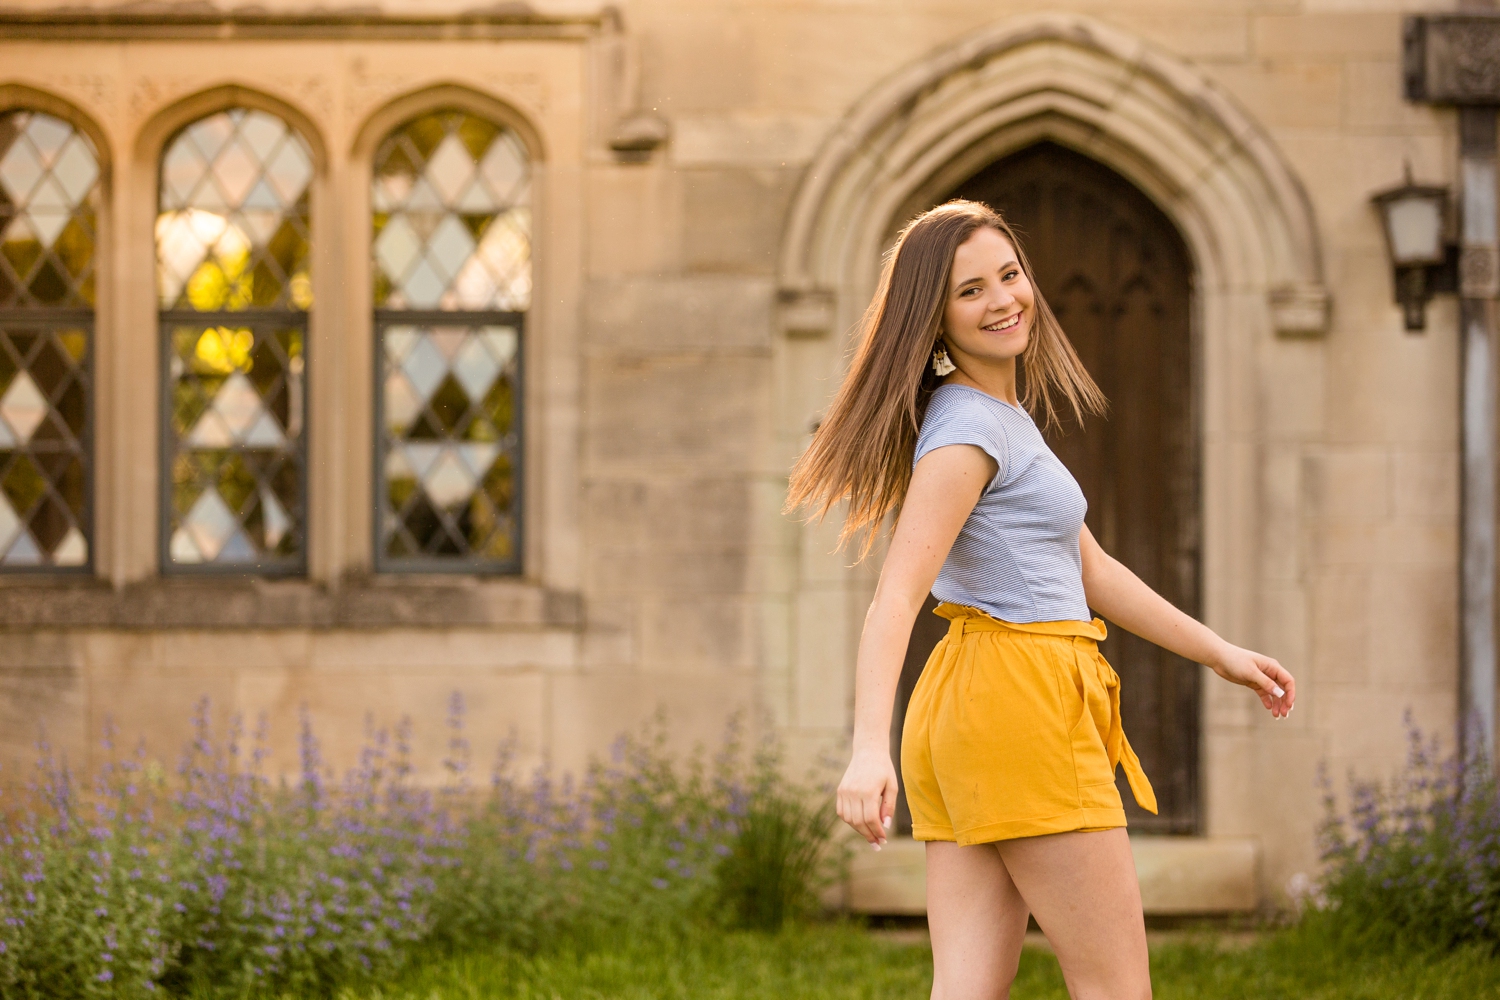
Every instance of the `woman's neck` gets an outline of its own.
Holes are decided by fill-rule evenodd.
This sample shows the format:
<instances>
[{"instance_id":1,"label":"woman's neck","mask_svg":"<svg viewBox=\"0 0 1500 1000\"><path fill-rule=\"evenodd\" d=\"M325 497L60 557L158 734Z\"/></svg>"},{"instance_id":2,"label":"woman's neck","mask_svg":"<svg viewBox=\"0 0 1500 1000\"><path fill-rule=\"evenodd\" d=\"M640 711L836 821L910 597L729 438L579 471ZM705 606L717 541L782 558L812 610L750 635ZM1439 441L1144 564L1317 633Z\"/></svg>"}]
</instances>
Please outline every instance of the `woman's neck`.
<instances>
[{"instance_id":1,"label":"woman's neck","mask_svg":"<svg viewBox=\"0 0 1500 1000\"><path fill-rule=\"evenodd\" d=\"M983 392L1013 406L1019 406L1016 375L1016 359L1013 357L1001 360L982 362L975 358L952 359L958 367L943 380L943 384L958 384Z\"/></svg>"}]
</instances>

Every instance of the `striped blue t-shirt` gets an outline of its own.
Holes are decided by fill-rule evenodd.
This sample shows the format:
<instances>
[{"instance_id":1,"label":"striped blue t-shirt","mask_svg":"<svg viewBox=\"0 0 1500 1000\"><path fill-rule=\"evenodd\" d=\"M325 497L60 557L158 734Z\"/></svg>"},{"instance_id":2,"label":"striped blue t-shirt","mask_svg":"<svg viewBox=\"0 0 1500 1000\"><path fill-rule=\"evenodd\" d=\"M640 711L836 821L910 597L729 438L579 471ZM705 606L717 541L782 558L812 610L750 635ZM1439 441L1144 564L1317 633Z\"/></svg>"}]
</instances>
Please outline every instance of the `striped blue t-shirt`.
<instances>
[{"instance_id":1,"label":"striped blue t-shirt","mask_svg":"<svg viewBox=\"0 0 1500 1000\"><path fill-rule=\"evenodd\" d=\"M1075 620L1088 621L1091 617L1082 585L1079 537L1088 505L1075 479L1046 444L1032 418L1023 410L967 386L945 383L932 394L920 431L914 463L936 448L959 444L977 445L995 460L999 468L964 524L938 576L932 592L939 600L978 608L1002 620L1017 623Z\"/></svg>"}]
</instances>

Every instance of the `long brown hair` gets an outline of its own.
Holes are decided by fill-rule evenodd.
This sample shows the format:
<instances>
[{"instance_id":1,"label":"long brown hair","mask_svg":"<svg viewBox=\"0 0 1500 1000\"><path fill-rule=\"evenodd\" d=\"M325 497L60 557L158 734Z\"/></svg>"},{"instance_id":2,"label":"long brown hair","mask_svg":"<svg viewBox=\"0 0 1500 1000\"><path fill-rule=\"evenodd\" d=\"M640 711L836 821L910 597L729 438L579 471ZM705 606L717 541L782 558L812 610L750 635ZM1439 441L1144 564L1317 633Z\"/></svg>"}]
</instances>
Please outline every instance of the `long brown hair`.
<instances>
[{"instance_id":1,"label":"long brown hair","mask_svg":"<svg viewBox=\"0 0 1500 1000\"><path fill-rule=\"evenodd\" d=\"M843 500L849 505L840 538L841 545L862 534L861 559L869 553L882 519L900 506L910 482L914 450L928 399L940 382L928 363L940 335L956 249L980 228L994 228L1009 240L1035 293L1035 314L1028 345L1019 357L1018 377L1024 373L1021 402L1047 429L1059 423L1058 408L1064 402L1078 421L1105 410L1105 397L1088 374L1037 286L1032 269L1015 233L998 212L979 202L955 199L919 215L907 224L886 256L877 291L864 316L851 368L811 443L792 470L786 510L808 507L818 520Z\"/></svg>"}]
</instances>

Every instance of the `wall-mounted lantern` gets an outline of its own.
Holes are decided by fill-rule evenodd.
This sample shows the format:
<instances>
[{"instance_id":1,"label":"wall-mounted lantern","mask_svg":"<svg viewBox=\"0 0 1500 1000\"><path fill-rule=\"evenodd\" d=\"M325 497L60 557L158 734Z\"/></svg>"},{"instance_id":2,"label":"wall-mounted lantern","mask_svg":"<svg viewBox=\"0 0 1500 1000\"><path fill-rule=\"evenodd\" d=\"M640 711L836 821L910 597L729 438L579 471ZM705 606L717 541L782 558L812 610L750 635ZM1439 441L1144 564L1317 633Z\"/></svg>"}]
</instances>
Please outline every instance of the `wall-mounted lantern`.
<instances>
[{"instance_id":1,"label":"wall-mounted lantern","mask_svg":"<svg viewBox=\"0 0 1500 1000\"><path fill-rule=\"evenodd\" d=\"M1425 330L1425 306L1434 293L1457 291L1457 246L1451 241L1449 221L1449 192L1446 187L1414 184L1408 167L1405 181L1401 186L1373 195L1372 200L1380 212L1390 259L1394 269L1396 300L1403 308L1406 331Z\"/></svg>"}]
</instances>

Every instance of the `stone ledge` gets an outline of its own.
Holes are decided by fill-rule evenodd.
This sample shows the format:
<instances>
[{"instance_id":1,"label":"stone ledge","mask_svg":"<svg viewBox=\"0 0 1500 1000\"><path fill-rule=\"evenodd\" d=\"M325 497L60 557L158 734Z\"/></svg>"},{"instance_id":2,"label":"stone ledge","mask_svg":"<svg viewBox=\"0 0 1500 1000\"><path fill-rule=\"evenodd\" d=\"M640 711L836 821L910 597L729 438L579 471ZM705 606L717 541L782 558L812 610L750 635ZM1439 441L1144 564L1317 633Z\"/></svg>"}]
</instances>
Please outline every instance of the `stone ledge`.
<instances>
[{"instance_id":1,"label":"stone ledge","mask_svg":"<svg viewBox=\"0 0 1500 1000\"><path fill-rule=\"evenodd\" d=\"M1259 846L1252 839L1136 836L1131 839L1145 912L1149 915L1209 915L1254 911L1260 903L1257 881ZM888 915L925 915L925 846L918 841L902 838L891 840L880 853L862 849L855 854L845 897L849 908L855 912Z\"/></svg>"},{"instance_id":2,"label":"stone ledge","mask_svg":"<svg viewBox=\"0 0 1500 1000\"><path fill-rule=\"evenodd\" d=\"M490 580L472 577L439 578L427 576L414 578L373 577L344 581L337 588L309 581L202 577L153 579L116 588L95 579L45 580L14 578L0 581L0 621L4 628L356 628L485 626L580 627L583 623L581 596L518 580Z\"/></svg>"}]
</instances>

